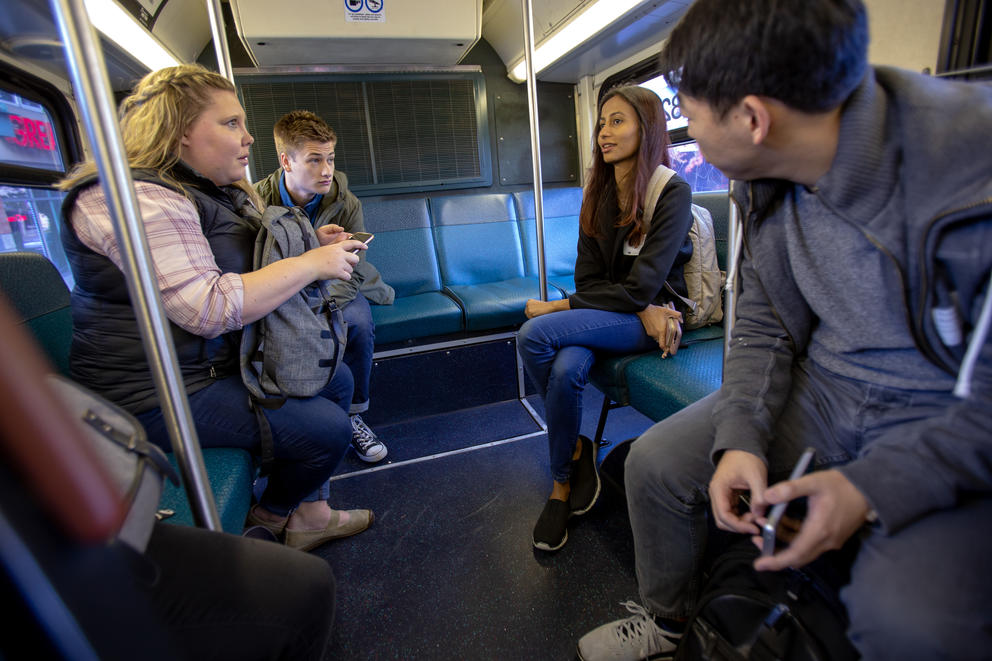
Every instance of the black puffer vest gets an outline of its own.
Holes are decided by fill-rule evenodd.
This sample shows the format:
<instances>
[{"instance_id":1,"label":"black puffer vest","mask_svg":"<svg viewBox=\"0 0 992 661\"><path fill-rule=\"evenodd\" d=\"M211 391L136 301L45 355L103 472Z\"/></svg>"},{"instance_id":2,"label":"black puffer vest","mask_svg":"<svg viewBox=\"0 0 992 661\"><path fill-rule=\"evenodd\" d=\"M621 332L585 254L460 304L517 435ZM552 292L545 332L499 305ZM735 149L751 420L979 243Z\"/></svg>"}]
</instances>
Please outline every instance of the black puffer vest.
<instances>
[{"instance_id":1,"label":"black puffer vest","mask_svg":"<svg viewBox=\"0 0 992 661\"><path fill-rule=\"evenodd\" d=\"M94 176L81 182L69 192L63 204L62 241L76 282L71 299L74 327L70 358L71 375L75 380L133 413L139 413L158 407L159 402L123 273L108 258L93 251L80 241L71 228L71 215L76 198L81 191L98 183ZM179 163L171 173L183 185L197 207L203 232L208 241L217 264L223 273L244 273L251 270L251 257L258 225L237 212L248 201L245 192L231 187L221 188ZM171 322L170 327L184 384L188 395L226 376L239 373L238 357L241 331L229 332L211 340L189 333ZM132 178L176 189L152 172L135 170Z\"/></svg>"}]
</instances>

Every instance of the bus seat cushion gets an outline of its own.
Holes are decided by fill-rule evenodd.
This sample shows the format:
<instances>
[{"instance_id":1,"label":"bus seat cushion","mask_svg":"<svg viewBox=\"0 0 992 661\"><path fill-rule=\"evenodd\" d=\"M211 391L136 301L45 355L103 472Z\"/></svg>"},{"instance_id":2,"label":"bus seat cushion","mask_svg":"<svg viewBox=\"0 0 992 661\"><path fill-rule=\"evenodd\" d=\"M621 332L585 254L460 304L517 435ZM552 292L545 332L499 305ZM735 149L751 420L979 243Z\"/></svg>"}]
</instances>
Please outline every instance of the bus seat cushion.
<instances>
[{"instance_id":1,"label":"bus seat cushion","mask_svg":"<svg viewBox=\"0 0 992 661\"><path fill-rule=\"evenodd\" d=\"M418 228L377 232L370 244L366 256L370 263L376 266L385 282L394 288L397 298L417 295L432 291L437 292L441 289L440 272L431 232L428 228Z\"/></svg>"},{"instance_id":2,"label":"bus seat cushion","mask_svg":"<svg viewBox=\"0 0 992 661\"><path fill-rule=\"evenodd\" d=\"M531 298L540 299L538 278L519 277L502 281L459 286L450 286L446 288L459 302L465 311L466 329L470 331L487 330L520 324L527 320L524 311L526 301ZM553 287L548 287L548 300L558 300L562 298L562 292Z\"/></svg>"},{"instance_id":3,"label":"bus seat cushion","mask_svg":"<svg viewBox=\"0 0 992 661\"><path fill-rule=\"evenodd\" d=\"M719 388L722 376L723 339L712 339L691 344L680 349L676 355L663 359L661 350L641 355L626 366L625 375L630 405L653 420L659 421L713 392Z\"/></svg>"},{"instance_id":4,"label":"bus seat cushion","mask_svg":"<svg viewBox=\"0 0 992 661\"><path fill-rule=\"evenodd\" d=\"M457 303L442 292L428 292L420 294L398 298L390 306L371 306L372 314L375 327L375 342L381 344L417 338L458 332L462 330L463 312Z\"/></svg>"},{"instance_id":5,"label":"bus seat cushion","mask_svg":"<svg viewBox=\"0 0 992 661\"><path fill-rule=\"evenodd\" d=\"M252 484L254 477L254 467L251 456L246 450L232 448L207 448L202 451L204 461L223 531L240 536L250 505ZM172 509L176 514L163 520L168 523L180 525L195 525L192 513L184 488L166 482L160 502L159 509ZM168 453L170 461L178 472L178 464L173 453Z\"/></svg>"}]
</instances>

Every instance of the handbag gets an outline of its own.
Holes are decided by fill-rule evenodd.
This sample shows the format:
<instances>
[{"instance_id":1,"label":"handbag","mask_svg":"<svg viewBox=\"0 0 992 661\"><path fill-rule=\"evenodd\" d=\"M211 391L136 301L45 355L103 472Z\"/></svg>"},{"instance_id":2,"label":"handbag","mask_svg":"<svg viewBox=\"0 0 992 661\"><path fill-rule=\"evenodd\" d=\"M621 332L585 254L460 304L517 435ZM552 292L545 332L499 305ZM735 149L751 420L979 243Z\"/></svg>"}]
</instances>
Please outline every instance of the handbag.
<instances>
[{"instance_id":1,"label":"handbag","mask_svg":"<svg viewBox=\"0 0 992 661\"><path fill-rule=\"evenodd\" d=\"M116 538L140 552L144 551L152 532L165 477L178 486L180 478L163 451L148 440L145 431L139 421L123 409L70 380L55 374L50 374L46 376L48 386L71 416L79 422L93 450L126 504L127 513Z\"/></svg>"}]
</instances>

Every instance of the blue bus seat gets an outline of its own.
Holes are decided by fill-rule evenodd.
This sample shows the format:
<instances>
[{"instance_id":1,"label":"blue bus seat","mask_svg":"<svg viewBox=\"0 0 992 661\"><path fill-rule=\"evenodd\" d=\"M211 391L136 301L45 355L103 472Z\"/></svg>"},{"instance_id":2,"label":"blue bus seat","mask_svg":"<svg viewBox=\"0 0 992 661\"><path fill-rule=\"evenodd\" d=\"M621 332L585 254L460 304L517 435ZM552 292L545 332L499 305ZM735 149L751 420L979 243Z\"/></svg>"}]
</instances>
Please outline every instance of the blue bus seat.
<instances>
[{"instance_id":1,"label":"blue bus seat","mask_svg":"<svg viewBox=\"0 0 992 661\"><path fill-rule=\"evenodd\" d=\"M465 329L469 331L487 330L516 325L525 321L524 309L527 298L540 298L538 278L525 274L523 254L513 198L508 194L483 194L478 195L431 198L430 204L443 286L462 304L465 315ZM562 298L562 292L549 290L549 299L556 300Z\"/></svg>"},{"instance_id":2,"label":"blue bus seat","mask_svg":"<svg viewBox=\"0 0 992 661\"><path fill-rule=\"evenodd\" d=\"M575 187L548 189L543 190L543 199L545 267L549 283L567 295L575 292L574 270L576 262L579 231L579 215L582 199L582 189ZM520 193L514 193L524 252L527 275L536 277L538 273L536 218L533 190Z\"/></svg>"},{"instance_id":3,"label":"blue bus seat","mask_svg":"<svg viewBox=\"0 0 992 661\"><path fill-rule=\"evenodd\" d=\"M394 304L385 306L371 305L377 343L383 344L403 340L462 331L463 315L461 307L442 290L440 273L434 245L426 198L393 200L363 200L363 210L366 230L376 235L367 252L367 259L377 267L385 281L394 288L396 295Z\"/></svg>"},{"instance_id":4,"label":"blue bus seat","mask_svg":"<svg viewBox=\"0 0 992 661\"><path fill-rule=\"evenodd\" d=\"M240 535L244 527L246 517L251 504L251 486L254 480L255 468L248 452L238 448L207 448L202 451L205 466L223 530L231 534ZM158 508L172 510L175 514L163 520L167 523L191 526L195 524L184 488L166 481ZM167 453L170 462L178 473L179 469L174 453Z\"/></svg>"},{"instance_id":5,"label":"blue bus seat","mask_svg":"<svg viewBox=\"0 0 992 661\"><path fill-rule=\"evenodd\" d=\"M0 287L53 364L68 377L68 360L72 334L72 322L69 291L55 266L45 257L36 253L0 253ZM226 531L240 534L248 511L254 470L251 455L242 449L203 449L203 455L220 517ZM166 482L160 507L175 510L175 522L193 524L192 515L184 490ZM174 457L169 453L170 460L175 463Z\"/></svg>"}]
</instances>

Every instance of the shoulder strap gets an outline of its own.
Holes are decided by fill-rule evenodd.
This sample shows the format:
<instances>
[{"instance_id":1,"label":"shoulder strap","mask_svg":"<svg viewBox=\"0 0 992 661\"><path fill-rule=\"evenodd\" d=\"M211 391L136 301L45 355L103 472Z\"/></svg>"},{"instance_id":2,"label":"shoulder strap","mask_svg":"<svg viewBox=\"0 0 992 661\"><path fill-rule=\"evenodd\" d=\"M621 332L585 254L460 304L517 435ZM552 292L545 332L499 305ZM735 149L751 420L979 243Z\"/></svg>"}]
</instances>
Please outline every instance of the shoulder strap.
<instances>
[{"instance_id":1,"label":"shoulder strap","mask_svg":"<svg viewBox=\"0 0 992 661\"><path fill-rule=\"evenodd\" d=\"M664 188L676 173L661 163L655 170L649 182L645 199L642 220L642 224L646 233L652 219L655 208ZM697 306L696 302L677 293L666 280L664 284L666 291L680 301L689 309L695 313Z\"/></svg>"},{"instance_id":2,"label":"shoulder strap","mask_svg":"<svg viewBox=\"0 0 992 661\"><path fill-rule=\"evenodd\" d=\"M643 231L647 234L647 229L653 218L653 214L659 199L663 190L672 177L676 174L675 171L661 164L655 170L649 182L644 202L642 221Z\"/></svg>"}]
</instances>

